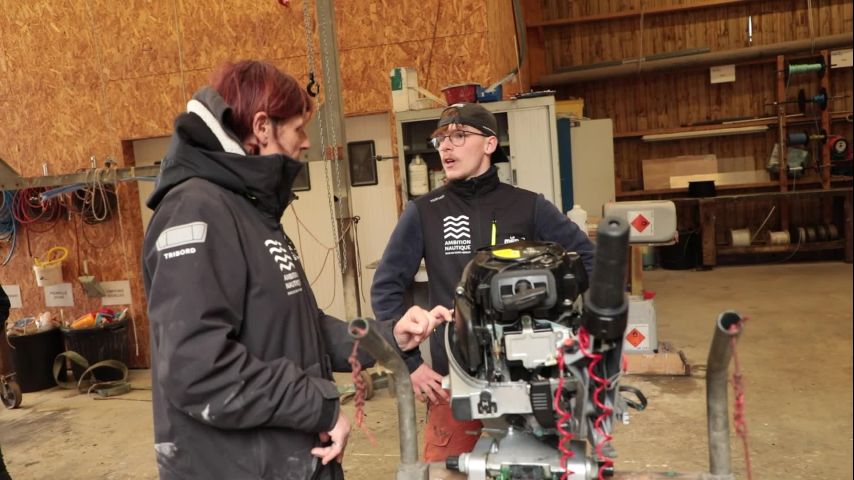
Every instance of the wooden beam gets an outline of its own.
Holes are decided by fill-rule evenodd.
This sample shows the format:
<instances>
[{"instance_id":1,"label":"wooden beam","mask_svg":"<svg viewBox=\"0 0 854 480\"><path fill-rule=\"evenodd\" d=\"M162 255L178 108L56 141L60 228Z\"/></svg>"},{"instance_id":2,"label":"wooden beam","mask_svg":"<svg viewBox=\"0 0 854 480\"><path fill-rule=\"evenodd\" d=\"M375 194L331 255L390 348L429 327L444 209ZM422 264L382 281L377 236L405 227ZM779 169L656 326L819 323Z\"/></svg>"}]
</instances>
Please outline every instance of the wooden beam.
<instances>
[{"instance_id":1,"label":"wooden beam","mask_svg":"<svg viewBox=\"0 0 854 480\"><path fill-rule=\"evenodd\" d=\"M111 183L143 177L155 177L160 171L160 165L151 165L153 166L123 167L108 169L90 169L76 173L33 177L21 177L5 179L0 184L0 190L18 190L26 188L43 187L56 187L70 185L78 183L92 183L96 180L106 183Z\"/></svg>"},{"instance_id":2,"label":"wooden beam","mask_svg":"<svg viewBox=\"0 0 854 480\"><path fill-rule=\"evenodd\" d=\"M648 9L632 10L587 16L575 18L566 18L551 20L543 20L526 22L526 26L530 29L535 28L550 28L570 25L639 17L642 15L646 17L667 14L703 9L749 4L757 0L706 0L701 3L684 5L675 5ZM530 4L534 3L538 5L541 2L524 2Z\"/></svg>"},{"instance_id":3,"label":"wooden beam","mask_svg":"<svg viewBox=\"0 0 854 480\"><path fill-rule=\"evenodd\" d=\"M639 63L633 62L610 66L603 66L567 72L547 74L541 77L535 83L543 87L556 87L572 84L658 72L689 69L717 65L748 62L770 56L796 54L815 48L825 49L852 46L852 32L847 32L817 38L813 41L809 40L798 40L726 50L717 51L699 54L644 61Z\"/></svg>"},{"instance_id":4,"label":"wooden beam","mask_svg":"<svg viewBox=\"0 0 854 480\"><path fill-rule=\"evenodd\" d=\"M811 243L776 245L758 245L746 247L722 247L718 248L718 255L754 254L771 253L784 253L796 251L804 252L837 249L841 249L845 248L845 240L838 240L834 241L818 242Z\"/></svg>"}]
</instances>

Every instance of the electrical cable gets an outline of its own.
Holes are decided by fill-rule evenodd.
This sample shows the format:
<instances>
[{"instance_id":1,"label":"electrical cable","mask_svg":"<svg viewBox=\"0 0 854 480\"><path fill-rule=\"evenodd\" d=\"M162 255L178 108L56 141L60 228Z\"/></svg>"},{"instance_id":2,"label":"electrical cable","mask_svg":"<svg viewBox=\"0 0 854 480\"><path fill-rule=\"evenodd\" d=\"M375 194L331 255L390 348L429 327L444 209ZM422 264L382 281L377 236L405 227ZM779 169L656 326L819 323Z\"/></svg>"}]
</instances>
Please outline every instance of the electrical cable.
<instances>
[{"instance_id":1,"label":"electrical cable","mask_svg":"<svg viewBox=\"0 0 854 480\"><path fill-rule=\"evenodd\" d=\"M12 212L12 206L14 194L8 191L3 191L2 196L2 204L0 204L0 242L6 243L10 243L9 250L2 263L3 266L7 265L13 256L16 247L17 239L17 223Z\"/></svg>"},{"instance_id":2,"label":"electrical cable","mask_svg":"<svg viewBox=\"0 0 854 480\"><path fill-rule=\"evenodd\" d=\"M304 224L300 218L293 202L290 207L291 212L292 211L297 222L298 230L301 225L316 243L326 250L326 254L322 263L320 269L314 279L309 282L309 285L312 286L317 282L324 271L330 254L333 250L337 250L337 246L345 237L350 229L354 227L354 222L351 221L347 227L342 231L340 236L334 242L332 246L328 246L319 240L319 238ZM333 284L332 297L328 304L321 308L321 310L328 308L333 305L337 294L337 282L333 277Z\"/></svg>"},{"instance_id":3,"label":"electrical cable","mask_svg":"<svg viewBox=\"0 0 854 480\"><path fill-rule=\"evenodd\" d=\"M750 243L754 241L758 234L764 227L777 207L774 204L766 217L763 221L759 228L756 231L752 237Z\"/></svg>"}]
</instances>

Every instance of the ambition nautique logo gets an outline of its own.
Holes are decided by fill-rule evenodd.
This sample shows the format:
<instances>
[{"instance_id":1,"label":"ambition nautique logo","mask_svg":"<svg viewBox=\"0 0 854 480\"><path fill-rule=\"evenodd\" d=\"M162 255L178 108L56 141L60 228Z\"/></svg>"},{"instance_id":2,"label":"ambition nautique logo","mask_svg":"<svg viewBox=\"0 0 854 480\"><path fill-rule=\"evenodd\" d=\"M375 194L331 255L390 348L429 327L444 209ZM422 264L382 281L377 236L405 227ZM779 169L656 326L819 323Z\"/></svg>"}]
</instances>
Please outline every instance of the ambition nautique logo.
<instances>
[{"instance_id":1,"label":"ambition nautique logo","mask_svg":"<svg viewBox=\"0 0 854 480\"><path fill-rule=\"evenodd\" d=\"M458 216L447 216L443 218L444 250L446 255L465 254L471 253L471 235L468 215L460 215Z\"/></svg>"},{"instance_id":2,"label":"ambition nautique logo","mask_svg":"<svg viewBox=\"0 0 854 480\"><path fill-rule=\"evenodd\" d=\"M268 249L274 260L283 274L283 278L288 295L292 295L302 290L302 284L298 271L294 262L295 254L287 246L283 246L281 242L271 239L267 239L264 244Z\"/></svg>"}]
</instances>

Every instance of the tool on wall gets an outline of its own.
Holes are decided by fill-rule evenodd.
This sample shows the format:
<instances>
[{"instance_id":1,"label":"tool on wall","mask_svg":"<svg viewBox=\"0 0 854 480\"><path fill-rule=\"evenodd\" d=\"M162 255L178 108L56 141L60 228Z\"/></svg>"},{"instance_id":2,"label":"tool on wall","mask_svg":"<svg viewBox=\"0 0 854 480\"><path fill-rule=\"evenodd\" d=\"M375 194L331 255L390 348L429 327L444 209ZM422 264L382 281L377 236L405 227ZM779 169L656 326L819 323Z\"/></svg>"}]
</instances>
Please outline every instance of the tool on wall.
<instances>
[{"instance_id":1,"label":"tool on wall","mask_svg":"<svg viewBox=\"0 0 854 480\"><path fill-rule=\"evenodd\" d=\"M36 257L33 258L34 265L33 268L36 279L37 287L50 286L62 283L62 262L68 257L68 249L60 246L56 246L49 249L44 257L43 261Z\"/></svg>"},{"instance_id":2,"label":"tool on wall","mask_svg":"<svg viewBox=\"0 0 854 480\"><path fill-rule=\"evenodd\" d=\"M103 287L96 279L93 275L89 275L88 268L88 260L83 260L83 275L78 276L78 280L88 297L100 298L105 296L106 293Z\"/></svg>"},{"instance_id":3,"label":"tool on wall","mask_svg":"<svg viewBox=\"0 0 854 480\"><path fill-rule=\"evenodd\" d=\"M800 113L805 113L808 102L814 104L822 111L826 110L830 100L846 98L848 96L844 95L829 97L826 90L823 86L816 95L808 97L804 89L799 89L797 98L779 102L768 102L764 104L767 106L773 106L785 104L797 104Z\"/></svg>"}]
</instances>

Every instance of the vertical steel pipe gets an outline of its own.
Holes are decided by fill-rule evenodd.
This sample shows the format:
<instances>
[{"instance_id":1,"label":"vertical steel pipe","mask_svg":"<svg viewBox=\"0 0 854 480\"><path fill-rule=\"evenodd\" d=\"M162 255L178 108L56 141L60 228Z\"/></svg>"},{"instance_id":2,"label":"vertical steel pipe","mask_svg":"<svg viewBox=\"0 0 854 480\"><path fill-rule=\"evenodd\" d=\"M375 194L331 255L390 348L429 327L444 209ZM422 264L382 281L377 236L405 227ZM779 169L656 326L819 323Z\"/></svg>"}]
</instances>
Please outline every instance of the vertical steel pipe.
<instances>
[{"instance_id":1,"label":"vertical steel pipe","mask_svg":"<svg viewBox=\"0 0 854 480\"><path fill-rule=\"evenodd\" d=\"M733 311L725 311L717 317L714 335L708 356L706 377L708 434L710 469L711 475L724 476L731 475L731 463L728 412L728 370L732 353L731 341L740 335L743 323L740 315Z\"/></svg>"},{"instance_id":2,"label":"vertical steel pipe","mask_svg":"<svg viewBox=\"0 0 854 480\"><path fill-rule=\"evenodd\" d=\"M409 479L427 480L427 465L419 462L415 404L414 395L409 375L409 371L396 349L385 340L367 319L358 318L349 322L349 330L351 337L360 341L360 347L370 354L376 361L392 371L394 376L395 395L397 400L400 441L400 453L401 459L396 478L400 480Z\"/></svg>"}]
</instances>

